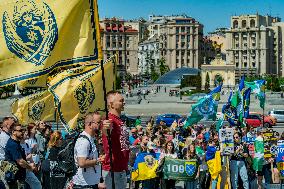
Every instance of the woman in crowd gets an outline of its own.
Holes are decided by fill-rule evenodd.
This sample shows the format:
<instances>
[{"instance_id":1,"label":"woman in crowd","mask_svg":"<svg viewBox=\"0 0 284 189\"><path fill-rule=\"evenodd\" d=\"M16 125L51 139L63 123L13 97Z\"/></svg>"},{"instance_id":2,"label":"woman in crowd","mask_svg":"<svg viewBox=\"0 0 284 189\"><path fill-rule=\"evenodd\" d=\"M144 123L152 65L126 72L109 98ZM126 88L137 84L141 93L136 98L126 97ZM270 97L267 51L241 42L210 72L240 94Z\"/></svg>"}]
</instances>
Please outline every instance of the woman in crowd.
<instances>
[{"instance_id":1,"label":"woman in crowd","mask_svg":"<svg viewBox=\"0 0 284 189\"><path fill-rule=\"evenodd\" d=\"M174 143L171 141L167 141L165 144L164 148L164 152L160 154L162 155L160 156L161 162L165 161L163 160L162 159L166 157L170 158L177 159L177 153L175 152ZM175 182L176 184L175 180L169 179L162 179L162 188L165 189L174 189L175 187Z\"/></svg>"},{"instance_id":2,"label":"woman in crowd","mask_svg":"<svg viewBox=\"0 0 284 189\"><path fill-rule=\"evenodd\" d=\"M57 131L55 131L50 137L50 139L48 143L46 157L42 164L43 180L43 188L46 189L54 189L59 187L55 185L57 184L55 183L53 179L59 175L60 176L62 176L62 174L58 168L58 153L60 152L62 143L62 137L61 132Z\"/></svg>"},{"instance_id":3,"label":"woman in crowd","mask_svg":"<svg viewBox=\"0 0 284 189\"><path fill-rule=\"evenodd\" d=\"M195 145L191 143L187 149L186 153L184 157L184 159L190 160L190 161L195 163L195 173L193 173L193 175L191 179L185 182L185 188L188 189L196 189L197 187L199 175L199 159L196 153Z\"/></svg>"}]
</instances>

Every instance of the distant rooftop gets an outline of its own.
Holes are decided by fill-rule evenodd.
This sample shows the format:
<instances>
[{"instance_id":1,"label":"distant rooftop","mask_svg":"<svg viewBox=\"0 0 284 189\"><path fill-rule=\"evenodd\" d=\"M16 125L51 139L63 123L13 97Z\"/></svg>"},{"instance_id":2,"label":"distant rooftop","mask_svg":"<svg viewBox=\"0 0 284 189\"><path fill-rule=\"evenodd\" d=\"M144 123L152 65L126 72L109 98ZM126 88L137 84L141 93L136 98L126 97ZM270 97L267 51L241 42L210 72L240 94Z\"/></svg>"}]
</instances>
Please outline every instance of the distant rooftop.
<instances>
[{"instance_id":1,"label":"distant rooftop","mask_svg":"<svg viewBox=\"0 0 284 189\"><path fill-rule=\"evenodd\" d=\"M199 69L183 67L182 68L178 68L174 70L168 72L160 77L154 84L163 85L179 85L181 84L181 80L183 76L188 75L198 75L200 71Z\"/></svg>"}]
</instances>

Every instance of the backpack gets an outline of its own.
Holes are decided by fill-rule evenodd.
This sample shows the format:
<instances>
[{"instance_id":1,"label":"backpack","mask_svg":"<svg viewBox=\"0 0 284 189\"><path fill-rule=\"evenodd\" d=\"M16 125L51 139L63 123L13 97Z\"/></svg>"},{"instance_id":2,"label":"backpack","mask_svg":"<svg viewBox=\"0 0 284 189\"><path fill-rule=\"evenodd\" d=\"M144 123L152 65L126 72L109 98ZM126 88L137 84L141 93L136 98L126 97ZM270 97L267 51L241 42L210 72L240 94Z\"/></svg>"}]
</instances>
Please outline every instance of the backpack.
<instances>
[{"instance_id":1,"label":"backpack","mask_svg":"<svg viewBox=\"0 0 284 189\"><path fill-rule=\"evenodd\" d=\"M92 151L92 147L91 142L87 136L85 135L78 135L74 137L76 138L67 139L67 140L64 147L63 148L58 154L58 168L66 174L72 176L76 174L78 168L75 163L74 154L74 149L76 141L80 138L83 138L89 141L90 147L88 156L90 155ZM85 171L86 171L85 167L84 170Z\"/></svg>"}]
</instances>

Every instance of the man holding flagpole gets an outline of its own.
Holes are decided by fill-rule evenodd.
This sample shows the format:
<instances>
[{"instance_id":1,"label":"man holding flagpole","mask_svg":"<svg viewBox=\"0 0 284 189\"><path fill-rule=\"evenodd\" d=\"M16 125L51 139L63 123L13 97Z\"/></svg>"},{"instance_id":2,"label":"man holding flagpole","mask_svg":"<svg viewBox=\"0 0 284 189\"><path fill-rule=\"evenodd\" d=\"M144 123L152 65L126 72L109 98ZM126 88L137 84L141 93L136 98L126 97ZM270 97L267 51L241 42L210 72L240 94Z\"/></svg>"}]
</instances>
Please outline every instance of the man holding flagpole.
<instances>
[{"instance_id":1,"label":"man holding flagpole","mask_svg":"<svg viewBox=\"0 0 284 189\"><path fill-rule=\"evenodd\" d=\"M130 154L129 145L129 135L126 126L120 117L121 113L124 109L125 102L123 96L117 91L109 91L107 94L107 98L108 118L111 122L111 132L107 132L107 130L103 129L102 141L105 154L105 159L103 163L103 175L106 186L108 189L112 189L112 185L111 170L114 174L114 181L115 189L125 189L127 184L126 170L128 170L129 152ZM110 150L110 146L108 142L108 133L110 133L110 138L112 146L111 151L112 149L112 166L111 168Z\"/></svg>"}]
</instances>

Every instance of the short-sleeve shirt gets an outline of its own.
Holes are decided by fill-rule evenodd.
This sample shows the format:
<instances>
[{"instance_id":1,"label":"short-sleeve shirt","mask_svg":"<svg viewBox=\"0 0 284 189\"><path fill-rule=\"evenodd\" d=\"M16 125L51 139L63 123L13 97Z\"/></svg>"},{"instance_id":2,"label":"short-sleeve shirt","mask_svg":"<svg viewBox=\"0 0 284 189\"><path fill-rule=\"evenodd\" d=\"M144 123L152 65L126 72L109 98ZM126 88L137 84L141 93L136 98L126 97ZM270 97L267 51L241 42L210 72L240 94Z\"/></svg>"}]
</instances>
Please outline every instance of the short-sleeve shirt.
<instances>
[{"instance_id":1,"label":"short-sleeve shirt","mask_svg":"<svg viewBox=\"0 0 284 189\"><path fill-rule=\"evenodd\" d=\"M0 160L4 160L5 158L5 148L8 141L10 137L11 136L7 133L3 131L1 131L0 136Z\"/></svg>"},{"instance_id":2,"label":"short-sleeve shirt","mask_svg":"<svg viewBox=\"0 0 284 189\"><path fill-rule=\"evenodd\" d=\"M16 163L19 169L19 170L15 175L15 179L18 180L25 180L26 174L26 169L21 167L21 166L17 164L17 160L23 159L26 160L25 152L23 148L21 147L20 142L15 140L11 138L10 138L7 143L5 150L5 160Z\"/></svg>"},{"instance_id":3,"label":"short-sleeve shirt","mask_svg":"<svg viewBox=\"0 0 284 189\"><path fill-rule=\"evenodd\" d=\"M74 184L77 185L83 186L88 185L94 185L99 183L100 181L101 166L99 165L94 166L96 167L83 168L79 168L77 158L79 157L83 157L89 159L89 160L98 158L98 152L96 146L94 142L94 138L92 138L89 134L84 131L80 134L86 136L89 138L89 142L86 138L79 137L81 138L78 138L75 144L74 151L74 156L76 165L78 168L76 175L74 175L73 180ZM92 145L92 147L89 146ZM92 149L92 151L89 150Z\"/></svg>"},{"instance_id":4,"label":"short-sleeve shirt","mask_svg":"<svg viewBox=\"0 0 284 189\"><path fill-rule=\"evenodd\" d=\"M130 150L129 145L129 132L126 126L122 120L117 116L113 114L109 113L108 115L110 120L111 118L113 123L112 127L111 138L112 145L113 165L113 171L116 172L120 172L128 170L128 166ZM109 148L107 136L103 134L102 139L104 151L106 155L105 160L103 163L103 170L108 171L110 171L110 163Z\"/></svg>"}]
</instances>

